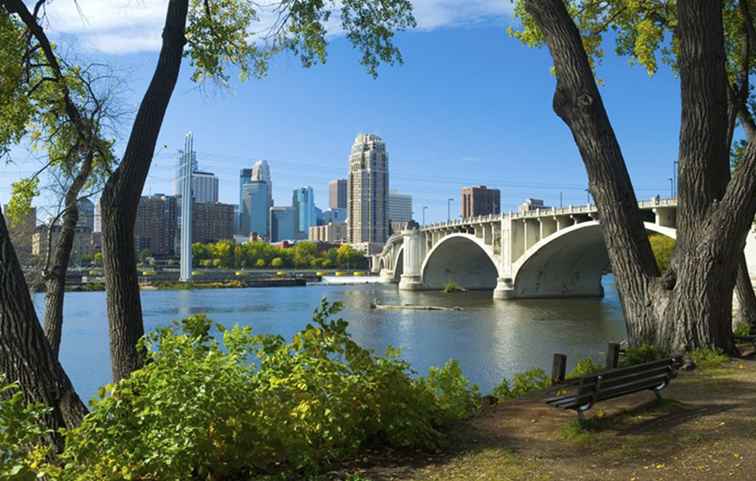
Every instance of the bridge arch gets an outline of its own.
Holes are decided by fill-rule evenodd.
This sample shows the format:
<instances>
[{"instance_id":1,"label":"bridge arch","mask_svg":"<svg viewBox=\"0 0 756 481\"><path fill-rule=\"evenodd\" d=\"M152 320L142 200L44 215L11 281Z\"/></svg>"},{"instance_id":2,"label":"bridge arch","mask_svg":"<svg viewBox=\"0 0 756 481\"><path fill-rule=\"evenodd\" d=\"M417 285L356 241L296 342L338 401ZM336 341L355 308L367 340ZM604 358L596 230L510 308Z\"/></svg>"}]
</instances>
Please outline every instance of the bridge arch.
<instances>
[{"instance_id":1,"label":"bridge arch","mask_svg":"<svg viewBox=\"0 0 756 481\"><path fill-rule=\"evenodd\" d=\"M489 290L495 289L499 275L498 261L491 248L480 239L472 235L464 233L454 233L442 238L426 255L421 268L423 287L430 289L441 289L450 281L465 289L474 290Z\"/></svg>"},{"instance_id":2,"label":"bridge arch","mask_svg":"<svg viewBox=\"0 0 756 481\"><path fill-rule=\"evenodd\" d=\"M603 289L601 283L602 276L610 271L610 263L602 230L598 221L590 221L577 224L558 231L542 239L525 252L512 266L512 278L514 282L514 297L519 298L546 297L560 297L603 296ZM676 239L676 230L645 221L644 225L647 231L662 234Z\"/></svg>"},{"instance_id":3,"label":"bridge arch","mask_svg":"<svg viewBox=\"0 0 756 481\"><path fill-rule=\"evenodd\" d=\"M402 244L396 251L394 256L393 273L393 279L395 282L399 282L403 273L404 263L404 245Z\"/></svg>"}]
</instances>

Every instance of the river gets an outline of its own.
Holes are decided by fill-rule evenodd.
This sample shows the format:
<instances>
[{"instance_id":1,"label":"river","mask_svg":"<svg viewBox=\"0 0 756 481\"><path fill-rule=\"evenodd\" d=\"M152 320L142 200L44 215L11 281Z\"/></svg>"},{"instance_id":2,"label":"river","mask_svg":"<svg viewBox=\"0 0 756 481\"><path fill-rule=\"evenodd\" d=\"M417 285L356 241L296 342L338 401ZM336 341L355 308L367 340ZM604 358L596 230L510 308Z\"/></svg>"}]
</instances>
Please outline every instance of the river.
<instances>
[{"instance_id":1,"label":"river","mask_svg":"<svg viewBox=\"0 0 756 481\"><path fill-rule=\"evenodd\" d=\"M343 302L345 307L341 317L349 321L349 331L358 343L382 353L387 346L399 347L402 357L420 374L426 374L428 367L441 365L451 358L457 359L466 375L487 394L505 376L536 367L549 371L553 352L567 353L569 369L581 357L603 358L607 342L623 339L625 332L622 310L611 276L604 277L605 295L604 299L566 299L494 301L490 292L471 292L448 294L437 292L400 292L395 285L370 284L354 285L311 285L307 287L142 291L142 304L146 329L150 330L191 314L205 313L213 320L230 327L235 324L250 325L256 333L274 333L289 338L309 322L312 312L322 297ZM72 292L66 293L61 361L83 399L91 399L98 387L110 381L110 370L105 292ZM417 304L464 307L461 311L374 310L370 308L371 301L381 304ZM37 294L34 301L39 311L43 309L43 295Z\"/></svg>"}]
</instances>

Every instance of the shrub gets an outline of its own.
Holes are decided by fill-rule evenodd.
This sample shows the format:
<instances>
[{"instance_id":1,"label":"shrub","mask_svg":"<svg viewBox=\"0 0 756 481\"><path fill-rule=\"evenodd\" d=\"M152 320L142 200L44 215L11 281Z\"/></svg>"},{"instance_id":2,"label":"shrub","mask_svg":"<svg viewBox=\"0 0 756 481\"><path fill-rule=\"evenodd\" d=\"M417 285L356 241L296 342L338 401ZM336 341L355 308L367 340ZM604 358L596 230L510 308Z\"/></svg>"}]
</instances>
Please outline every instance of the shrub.
<instances>
[{"instance_id":1,"label":"shrub","mask_svg":"<svg viewBox=\"0 0 756 481\"><path fill-rule=\"evenodd\" d=\"M398 359L394 349L379 357L356 344L347 333L347 321L332 318L341 306L323 301L312 317L314 322L295 335L289 343L276 335L253 335L249 327L237 327L227 330L202 316L193 316L172 327L156 330L141 341L148 359L145 366L117 384L104 387L93 404L93 410L79 427L68 432L63 460L67 467L66 477L80 481L136 479L167 480L190 479L250 479L261 473L284 476L316 473L328 464L355 454L361 448L379 444L404 448L437 448L442 439L441 428L474 412L478 405L477 388L469 385L455 361L431 371L427 378L414 378L407 363ZM217 332L223 341L217 340L212 333Z\"/></svg>"},{"instance_id":2,"label":"shrub","mask_svg":"<svg viewBox=\"0 0 756 481\"><path fill-rule=\"evenodd\" d=\"M430 368L427 378L423 380L425 387L436 397L438 412L437 417L441 424L446 424L469 417L479 410L480 404L480 394L477 385L471 385L461 371L458 361L450 360L441 368Z\"/></svg>"},{"instance_id":3,"label":"shrub","mask_svg":"<svg viewBox=\"0 0 756 481\"><path fill-rule=\"evenodd\" d=\"M279 268L283 266L283 262L282 258L278 257L276 257L271 260L270 266L274 268Z\"/></svg>"},{"instance_id":4,"label":"shrub","mask_svg":"<svg viewBox=\"0 0 756 481\"><path fill-rule=\"evenodd\" d=\"M689 352L689 354L691 359L695 364L697 368L704 369L713 369L721 367L731 359L720 349L712 348L701 348Z\"/></svg>"},{"instance_id":5,"label":"shrub","mask_svg":"<svg viewBox=\"0 0 756 481\"><path fill-rule=\"evenodd\" d=\"M566 375L566 378L569 379L585 376L601 371L604 367L594 362L592 358L584 358L579 360L576 364L575 368Z\"/></svg>"},{"instance_id":6,"label":"shrub","mask_svg":"<svg viewBox=\"0 0 756 481\"><path fill-rule=\"evenodd\" d=\"M445 293L450 293L459 292L463 290L453 281L448 281L445 285L443 289L444 294Z\"/></svg>"},{"instance_id":7,"label":"shrub","mask_svg":"<svg viewBox=\"0 0 756 481\"><path fill-rule=\"evenodd\" d=\"M255 262L255 266L258 268L264 268L266 265L265 259L261 258L260 258Z\"/></svg>"},{"instance_id":8,"label":"shrub","mask_svg":"<svg viewBox=\"0 0 756 481\"><path fill-rule=\"evenodd\" d=\"M42 438L48 432L43 428L42 417L49 411L42 404L26 404L22 393L17 384L5 384L4 378L0 375L0 480L26 481L37 480L37 474L44 474L39 468L49 453L49 449Z\"/></svg>"},{"instance_id":9,"label":"shrub","mask_svg":"<svg viewBox=\"0 0 756 481\"><path fill-rule=\"evenodd\" d=\"M664 358L666 353L661 351L652 345L645 344L635 347L628 347L625 351L624 357L621 360L620 364L622 367L645 363Z\"/></svg>"},{"instance_id":10,"label":"shrub","mask_svg":"<svg viewBox=\"0 0 756 481\"><path fill-rule=\"evenodd\" d=\"M751 327L748 323L740 322L735 328L733 334L736 336L749 336L751 332Z\"/></svg>"},{"instance_id":11,"label":"shrub","mask_svg":"<svg viewBox=\"0 0 756 481\"><path fill-rule=\"evenodd\" d=\"M511 382L505 378L502 381L499 385L495 387L492 393L495 397L502 399L514 399L522 396L532 391L547 389L551 383L549 378L543 369L533 369L528 371L514 375Z\"/></svg>"}]
</instances>

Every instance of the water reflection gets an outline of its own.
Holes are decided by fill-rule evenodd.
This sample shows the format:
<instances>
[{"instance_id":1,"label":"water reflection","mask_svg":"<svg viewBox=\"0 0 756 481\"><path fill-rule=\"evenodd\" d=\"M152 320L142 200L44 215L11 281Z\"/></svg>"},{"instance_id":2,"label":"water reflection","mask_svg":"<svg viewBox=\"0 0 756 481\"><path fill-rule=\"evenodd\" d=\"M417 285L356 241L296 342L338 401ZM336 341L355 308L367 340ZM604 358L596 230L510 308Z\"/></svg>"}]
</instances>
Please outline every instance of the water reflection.
<instances>
[{"instance_id":1,"label":"water reflection","mask_svg":"<svg viewBox=\"0 0 756 481\"><path fill-rule=\"evenodd\" d=\"M437 292L403 292L392 286L374 284L245 289L214 289L187 291L146 291L141 294L146 329L152 329L188 315L203 312L215 321L231 327L235 323L252 326L255 332L279 334L287 338L306 325L322 297L345 304L342 316L350 322L350 331L359 343L382 353L390 345L401 349L402 355L418 373L424 374L430 366L441 365L450 358L458 359L465 373L487 393L504 376L534 367L549 369L553 352L566 353L571 367L579 357L603 355L608 341L620 339L625 335L622 313L611 279L605 279L606 298L601 299L494 301L488 292L471 292L449 295ZM101 292L91 293L71 293L66 297L64 331L61 360L83 397L90 398L99 386L110 379L105 295ZM370 308L372 302L383 304L419 304L464 307L461 311L375 310ZM42 296L36 296L35 302L40 313L44 305Z\"/></svg>"}]
</instances>

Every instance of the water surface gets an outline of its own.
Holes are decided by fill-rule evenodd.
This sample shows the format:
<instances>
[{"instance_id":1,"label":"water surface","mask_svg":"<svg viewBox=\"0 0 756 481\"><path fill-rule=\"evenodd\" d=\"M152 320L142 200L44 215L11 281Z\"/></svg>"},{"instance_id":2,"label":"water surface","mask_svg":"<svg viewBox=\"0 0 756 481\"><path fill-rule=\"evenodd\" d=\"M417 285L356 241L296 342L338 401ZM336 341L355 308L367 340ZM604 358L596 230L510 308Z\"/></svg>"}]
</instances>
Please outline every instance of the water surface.
<instances>
[{"instance_id":1,"label":"water surface","mask_svg":"<svg viewBox=\"0 0 756 481\"><path fill-rule=\"evenodd\" d=\"M400 292L395 285L370 284L352 285L311 285L306 287L156 291L142 291L142 303L146 329L150 330L192 314L205 313L212 319L227 326L238 324L252 326L256 333L274 333L289 338L308 323L321 298L344 302L342 317L349 321L349 331L360 344L382 353L388 345L400 348L402 355L419 374L426 374L428 367L442 365L450 358L458 359L466 375L486 393L505 376L536 367L549 371L553 352L568 354L568 366L572 367L578 358L590 356L601 359L605 352L607 342L621 339L626 335L622 312L611 277L604 281L606 296L602 299L574 299L494 301L490 292L468 292L447 295L439 292ZM72 292L66 294L61 361L83 399L91 399L98 387L110 381L110 370L105 292ZM375 310L370 308L371 301L381 304L417 304L464 307L461 311ZM35 300L38 310L43 310L43 295L36 295Z\"/></svg>"}]
</instances>

